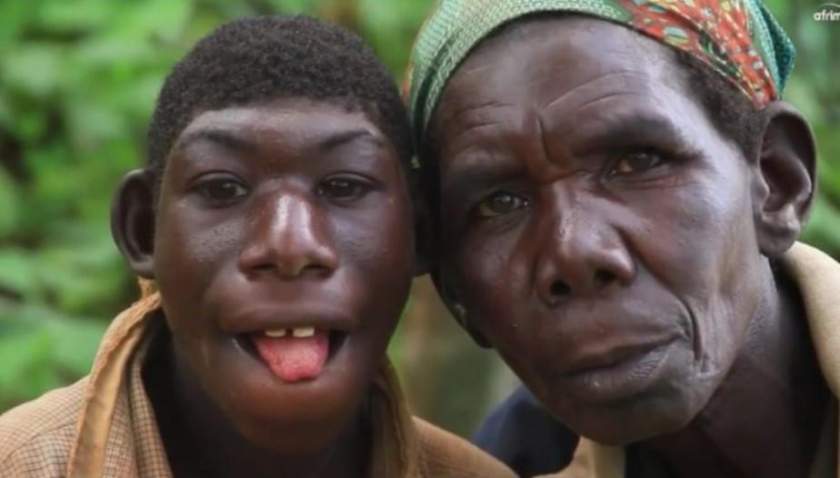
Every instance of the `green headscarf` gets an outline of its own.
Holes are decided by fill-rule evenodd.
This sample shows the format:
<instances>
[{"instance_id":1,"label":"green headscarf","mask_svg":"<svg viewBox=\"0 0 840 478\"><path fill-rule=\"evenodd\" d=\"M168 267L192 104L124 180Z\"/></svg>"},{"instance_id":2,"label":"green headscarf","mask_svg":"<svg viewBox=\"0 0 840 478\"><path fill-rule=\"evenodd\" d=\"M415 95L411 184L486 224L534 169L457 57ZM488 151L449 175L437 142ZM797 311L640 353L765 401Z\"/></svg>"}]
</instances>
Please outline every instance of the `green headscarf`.
<instances>
[{"instance_id":1,"label":"green headscarf","mask_svg":"<svg viewBox=\"0 0 840 478\"><path fill-rule=\"evenodd\" d=\"M793 67L795 52L792 42L760 0L442 0L423 26L415 43L409 73L409 101L416 138L422 139L430 118L450 77L475 46L501 26L526 15L543 12L568 12L588 15L625 25L656 40L691 54L729 80L751 99L759 109L778 98Z\"/></svg>"}]
</instances>

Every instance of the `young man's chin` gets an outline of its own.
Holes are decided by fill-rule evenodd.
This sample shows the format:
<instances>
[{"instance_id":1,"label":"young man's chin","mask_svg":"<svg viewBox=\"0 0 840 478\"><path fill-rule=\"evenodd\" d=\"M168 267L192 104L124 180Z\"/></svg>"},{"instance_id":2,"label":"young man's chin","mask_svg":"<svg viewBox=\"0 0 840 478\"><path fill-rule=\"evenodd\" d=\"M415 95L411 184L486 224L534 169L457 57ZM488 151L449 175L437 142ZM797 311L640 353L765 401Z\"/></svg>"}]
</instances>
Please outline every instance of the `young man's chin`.
<instances>
[{"instance_id":1,"label":"young man's chin","mask_svg":"<svg viewBox=\"0 0 840 478\"><path fill-rule=\"evenodd\" d=\"M344 421L332 419L329 425L324 425L324 421L316 420L311 423L297 421L293 422L283 421L268 421L255 418L240 421L237 425L237 430L248 442L265 450L272 450L281 455L302 456L318 454L322 452L335 442L342 432L346 424L350 422L350 417L345 417ZM337 420L338 424L333 425Z\"/></svg>"}]
</instances>

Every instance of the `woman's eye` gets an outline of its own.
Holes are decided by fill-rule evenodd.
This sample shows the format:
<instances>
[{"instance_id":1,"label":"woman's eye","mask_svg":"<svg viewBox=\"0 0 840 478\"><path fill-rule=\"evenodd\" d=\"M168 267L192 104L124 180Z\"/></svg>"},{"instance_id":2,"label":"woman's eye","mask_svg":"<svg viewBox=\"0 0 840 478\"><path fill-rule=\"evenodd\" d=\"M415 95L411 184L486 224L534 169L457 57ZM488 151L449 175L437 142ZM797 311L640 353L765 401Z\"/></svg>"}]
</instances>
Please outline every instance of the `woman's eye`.
<instances>
[{"instance_id":1,"label":"woman's eye","mask_svg":"<svg viewBox=\"0 0 840 478\"><path fill-rule=\"evenodd\" d=\"M613 165L609 172L609 176L622 176L641 173L657 167L664 163L662 155L656 152L650 151L641 151L626 154L619 158Z\"/></svg>"},{"instance_id":2,"label":"woman's eye","mask_svg":"<svg viewBox=\"0 0 840 478\"><path fill-rule=\"evenodd\" d=\"M231 179L213 179L202 182L197 189L203 198L214 204L219 205L228 204L233 202L239 198L245 196L248 192L247 188L239 182Z\"/></svg>"},{"instance_id":3,"label":"woman's eye","mask_svg":"<svg viewBox=\"0 0 840 478\"><path fill-rule=\"evenodd\" d=\"M478 216L484 218L491 218L506 215L529 206L529 201L521 196L505 192L496 192L480 202L477 209Z\"/></svg>"},{"instance_id":4,"label":"woman's eye","mask_svg":"<svg viewBox=\"0 0 840 478\"><path fill-rule=\"evenodd\" d=\"M331 199L346 201L360 198L366 194L370 189L369 185L359 180L344 178L332 178L324 181L318 186L318 194Z\"/></svg>"}]
</instances>

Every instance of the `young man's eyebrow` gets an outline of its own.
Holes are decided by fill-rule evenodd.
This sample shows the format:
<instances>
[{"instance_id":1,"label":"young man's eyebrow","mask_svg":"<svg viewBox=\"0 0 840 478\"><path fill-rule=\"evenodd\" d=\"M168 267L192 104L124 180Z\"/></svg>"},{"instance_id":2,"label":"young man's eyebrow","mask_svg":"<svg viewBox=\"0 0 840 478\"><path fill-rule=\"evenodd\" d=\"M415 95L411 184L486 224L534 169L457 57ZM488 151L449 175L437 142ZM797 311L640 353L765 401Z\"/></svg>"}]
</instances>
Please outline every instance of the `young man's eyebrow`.
<instances>
[{"instance_id":1,"label":"young man's eyebrow","mask_svg":"<svg viewBox=\"0 0 840 478\"><path fill-rule=\"evenodd\" d=\"M368 141L377 146L384 146L384 141L370 131L364 128L342 131L334 133L327 134L324 138L320 140L318 146L320 150L326 152L337 148L357 140L361 140Z\"/></svg>"},{"instance_id":2,"label":"young man's eyebrow","mask_svg":"<svg viewBox=\"0 0 840 478\"><path fill-rule=\"evenodd\" d=\"M209 142L234 152L253 152L256 148L255 144L242 137L225 130L217 129L200 129L189 133L179 141L176 147L183 150L196 143L203 142Z\"/></svg>"},{"instance_id":3,"label":"young man's eyebrow","mask_svg":"<svg viewBox=\"0 0 840 478\"><path fill-rule=\"evenodd\" d=\"M176 146L177 149L183 150L196 143L207 142L235 153L252 153L258 149L258 144L245 136L223 129L207 128L192 131L179 140ZM327 152L355 141L364 141L379 147L383 147L386 141L364 128L342 130L320 134L313 139L314 146L322 152Z\"/></svg>"}]
</instances>

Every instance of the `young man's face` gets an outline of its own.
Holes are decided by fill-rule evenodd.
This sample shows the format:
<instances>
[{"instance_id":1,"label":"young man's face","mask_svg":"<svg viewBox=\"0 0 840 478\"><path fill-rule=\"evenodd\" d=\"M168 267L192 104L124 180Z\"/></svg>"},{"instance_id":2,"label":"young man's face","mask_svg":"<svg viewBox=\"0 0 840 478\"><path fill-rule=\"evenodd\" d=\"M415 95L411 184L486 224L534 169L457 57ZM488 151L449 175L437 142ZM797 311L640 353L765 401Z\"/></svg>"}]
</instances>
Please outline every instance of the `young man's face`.
<instances>
[{"instance_id":1,"label":"young man's face","mask_svg":"<svg viewBox=\"0 0 840 478\"><path fill-rule=\"evenodd\" d=\"M181 132L169 156L162 182L154 238L154 275L163 298L163 305L177 356L209 396L241 433L258 445L286 450L318 448L335 435L358 407L384 357L384 351L408 294L414 267L413 216L407 185L394 147L365 114L326 103L284 100L259 106L231 108L201 113Z\"/></svg>"},{"instance_id":2,"label":"young man's face","mask_svg":"<svg viewBox=\"0 0 840 478\"><path fill-rule=\"evenodd\" d=\"M743 342L747 326L759 303L763 262L758 250L751 199L751 170L736 146L716 131L699 104L690 96L667 48L622 27L602 21L570 18L536 23L518 37L512 34L473 54L450 81L433 120L439 159L443 256L439 284L467 309L467 320L483 334L538 397L563 421L577 432L606 443L626 443L681 429L703 408L729 370Z\"/></svg>"}]
</instances>

